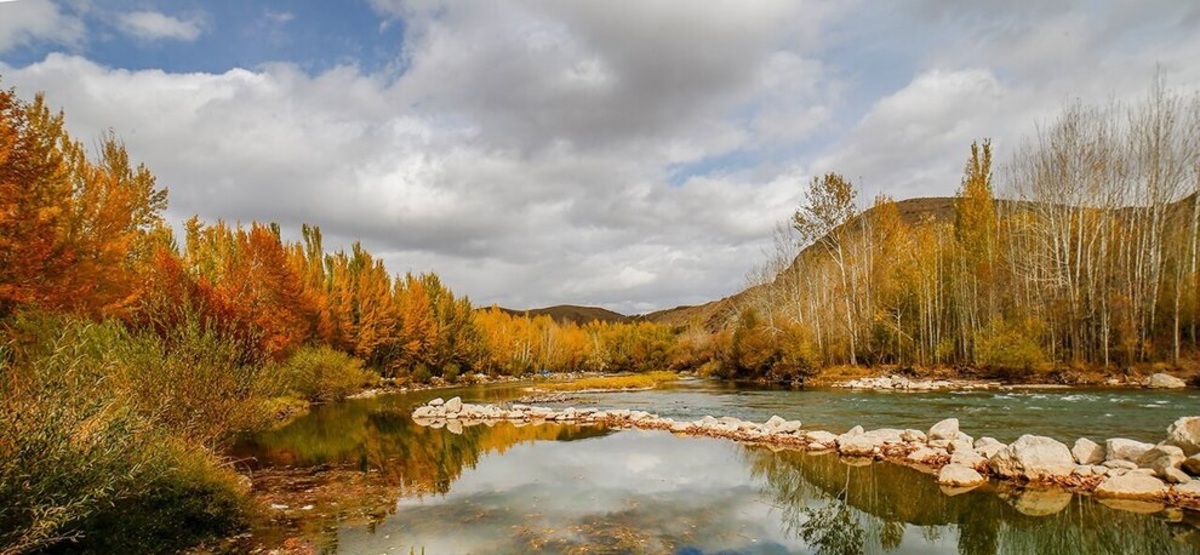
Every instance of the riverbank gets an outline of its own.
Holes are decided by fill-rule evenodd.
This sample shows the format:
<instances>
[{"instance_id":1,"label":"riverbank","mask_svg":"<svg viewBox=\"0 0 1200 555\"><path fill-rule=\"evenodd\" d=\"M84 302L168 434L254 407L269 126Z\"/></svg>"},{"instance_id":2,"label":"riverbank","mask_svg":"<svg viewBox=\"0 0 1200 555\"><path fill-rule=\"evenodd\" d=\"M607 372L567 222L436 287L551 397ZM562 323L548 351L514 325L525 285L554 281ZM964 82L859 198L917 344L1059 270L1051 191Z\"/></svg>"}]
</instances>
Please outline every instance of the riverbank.
<instances>
[{"instance_id":1,"label":"riverbank","mask_svg":"<svg viewBox=\"0 0 1200 555\"><path fill-rule=\"evenodd\" d=\"M934 477L948 495L956 495L990 483L1074 492L1094 496L1103 503L1128 510L1147 511L1172 506L1200 509L1200 417L1181 417L1168 428L1166 438L1157 444L1112 437L1099 443L1082 437L1070 447L1052 438L1027 434L1008 445L987 436L976 439L960 430L957 418L942 420L927 430L881 428L865 431L860 425L841 435L821 430L805 430L801 422L775 416L760 424L727 416L719 418L709 416L693 421L677 421L644 411L566 408L562 410L519 404L506 406L465 404L458 397L445 401L439 398L412 410L413 420L419 425L460 434L468 427L505 421L521 427L551 423L566 423L649 430L665 430L683 436L721 438L782 449L818 452L835 452L852 463L882 461L912 467Z\"/></svg>"}]
</instances>

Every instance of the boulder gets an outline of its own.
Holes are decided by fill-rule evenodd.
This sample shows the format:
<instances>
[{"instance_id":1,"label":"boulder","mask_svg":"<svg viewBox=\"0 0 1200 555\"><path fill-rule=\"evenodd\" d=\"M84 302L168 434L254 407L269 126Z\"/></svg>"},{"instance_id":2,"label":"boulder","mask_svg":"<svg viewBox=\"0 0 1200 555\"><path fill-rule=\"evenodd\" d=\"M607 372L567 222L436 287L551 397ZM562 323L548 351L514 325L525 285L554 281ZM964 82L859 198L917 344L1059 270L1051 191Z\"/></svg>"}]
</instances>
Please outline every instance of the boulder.
<instances>
[{"instance_id":1,"label":"boulder","mask_svg":"<svg viewBox=\"0 0 1200 555\"><path fill-rule=\"evenodd\" d=\"M876 438L872 436L864 434L854 435L845 434L837 437L837 445L839 453L846 456L855 457L868 457L873 455L881 442Z\"/></svg>"},{"instance_id":2,"label":"boulder","mask_svg":"<svg viewBox=\"0 0 1200 555\"><path fill-rule=\"evenodd\" d=\"M1056 477L1070 475L1075 466L1074 459L1065 445L1049 437L1030 435L1023 435L1017 441L1001 450L989 459L989 468L997 475L1010 478L1019 478L1031 481L1041 481Z\"/></svg>"},{"instance_id":3,"label":"boulder","mask_svg":"<svg viewBox=\"0 0 1200 555\"><path fill-rule=\"evenodd\" d=\"M1167 468L1159 474L1167 482L1173 484L1180 484L1192 481L1192 479L1188 474L1177 468Z\"/></svg>"},{"instance_id":4,"label":"boulder","mask_svg":"<svg viewBox=\"0 0 1200 555\"><path fill-rule=\"evenodd\" d=\"M1166 443L1180 447L1186 456L1194 455L1200 452L1200 417L1194 416L1189 417L1182 417L1176 420L1167 430L1168 436Z\"/></svg>"},{"instance_id":5,"label":"boulder","mask_svg":"<svg viewBox=\"0 0 1200 555\"><path fill-rule=\"evenodd\" d=\"M950 464L955 465L959 465L969 467L975 469L982 469L987 467L988 459L970 449L956 451L951 455Z\"/></svg>"},{"instance_id":6,"label":"boulder","mask_svg":"<svg viewBox=\"0 0 1200 555\"><path fill-rule=\"evenodd\" d=\"M919 447L907 455L906 460L913 463L924 464L928 464L934 462L933 459L945 454L944 451L933 449L926 447Z\"/></svg>"},{"instance_id":7,"label":"boulder","mask_svg":"<svg viewBox=\"0 0 1200 555\"><path fill-rule=\"evenodd\" d=\"M956 439L949 442L946 449L951 453L956 453L962 451L969 451L974 452L973 443L968 441Z\"/></svg>"},{"instance_id":8,"label":"boulder","mask_svg":"<svg viewBox=\"0 0 1200 555\"><path fill-rule=\"evenodd\" d=\"M791 420L785 422L778 427L775 431L780 434L795 434L801 431L802 426L802 422L798 420Z\"/></svg>"},{"instance_id":9,"label":"boulder","mask_svg":"<svg viewBox=\"0 0 1200 555\"><path fill-rule=\"evenodd\" d=\"M1082 465L1092 465L1102 463L1105 459L1105 452L1104 447L1087 438L1079 438L1072 447L1071 452L1077 462Z\"/></svg>"},{"instance_id":10,"label":"boulder","mask_svg":"<svg viewBox=\"0 0 1200 555\"><path fill-rule=\"evenodd\" d=\"M1182 470L1183 470L1194 476L1200 475L1200 454L1196 454L1185 459L1181 466Z\"/></svg>"},{"instance_id":11,"label":"boulder","mask_svg":"<svg viewBox=\"0 0 1200 555\"><path fill-rule=\"evenodd\" d=\"M845 435L859 435L864 433L864 428L860 425L856 425L845 433Z\"/></svg>"},{"instance_id":12,"label":"boulder","mask_svg":"<svg viewBox=\"0 0 1200 555\"><path fill-rule=\"evenodd\" d=\"M1183 500L1188 505L1194 507L1200 504L1200 480L1192 480L1172 487L1171 492Z\"/></svg>"},{"instance_id":13,"label":"boulder","mask_svg":"<svg viewBox=\"0 0 1200 555\"><path fill-rule=\"evenodd\" d=\"M433 412L433 408L429 406L422 406L417 408L413 411L412 416L415 419L426 418L431 417Z\"/></svg>"},{"instance_id":14,"label":"boulder","mask_svg":"<svg viewBox=\"0 0 1200 555\"><path fill-rule=\"evenodd\" d=\"M823 444L827 446L835 442L838 436L827 431L820 430L816 431L812 431L805 434L805 438L810 442Z\"/></svg>"},{"instance_id":15,"label":"boulder","mask_svg":"<svg viewBox=\"0 0 1200 555\"><path fill-rule=\"evenodd\" d=\"M1106 440L1105 451L1107 461L1120 460L1130 461L1136 463L1141 457L1141 456L1155 446L1153 444L1141 442L1124 438L1114 438Z\"/></svg>"},{"instance_id":16,"label":"boulder","mask_svg":"<svg viewBox=\"0 0 1200 555\"><path fill-rule=\"evenodd\" d=\"M441 398L439 397L432 400L427 403L428 406L435 407L441 406L446 402Z\"/></svg>"},{"instance_id":17,"label":"boulder","mask_svg":"<svg viewBox=\"0 0 1200 555\"><path fill-rule=\"evenodd\" d=\"M987 458L990 458L998 452L1008 446L1007 445L993 438L984 436L975 441L974 446L976 452Z\"/></svg>"},{"instance_id":18,"label":"boulder","mask_svg":"<svg viewBox=\"0 0 1200 555\"><path fill-rule=\"evenodd\" d=\"M1100 483L1094 491L1094 495L1099 498L1105 497L1110 498L1151 500L1163 497L1168 491L1167 486L1158 478L1135 472L1131 472L1123 475L1109 478Z\"/></svg>"},{"instance_id":19,"label":"boulder","mask_svg":"<svg viewBox=\"0 0 1200 555\"><path fill-rule=\"evenodd\" d=\"M902 435L902 431L897 429L883 428L864 432L862 435L870 437L875 440L877 445L903 443Z\"/></svg>"},{"instance_id":20,"label":"boulder","mask_svg":"<svg viewBox=\"0 0 1200 555\"><path fill-rule=\"evenodd\" d=\"M1171 445L1158 445L1147 451L1141 456L1137 462L1140 467L1152 469L1161 476L1165 476L1166 469L1178 469L1186 458L1183 453L1181 448Z\"/></svg>"},{"instance_id":21,"label":"boulder","mask_svg":"<svg viewBox=\"0 0 1200 555\"><path fill-rule=\"evenodd\" d=\"M764 423L763 426L766 430L773 431L778 430L782 425L786 424L787 421L778 415L774 415Z\"/></svg>"},{"instance_id":22,"label":"boulder","mask_svg":"<svg viewBox=\"0 0 1200 555\"><path fill-rule=\"evenodd\" d=\"M937 423L930 429L927 435L929 441L948 440L958 439L959 429L959 422L957 418L948 418Z\"/></svg>"},{"instance_id":23,"label":"boulder","mask_svg":"<svg viewBox=\"0 0 1200 555\"><path fill-rule=\"evenodd\" d=\"M1125 460L1117 459L1115 460L1106 460L1102 465L1107 468L1119 470L1134 470L1138 468L1137 463Z\"/></svg>"},{"instance_id":24,"label":"boulder","mask_svg":"<svg viewBox=\"0 0 1200 555\"><path fill-rule=\"evenodd\" d=\"M901 433L902 439L907 442L920 443L925 443L928 439L926 434L920 430L908 429Z\"/></svg>"},{"instance_id":25,"label":"boulder","mask_svg":"<svg viewBox=\"0 0 1200 555\"><path fill-rule=\"evenodd\" d=\"M937 481L939 485L955 487L966 486L973 486L981 484L986 481L981 474L972 468L964 465L951 463L941 468L938 474Z\"/></svg>"},{"instance_id":26,"label":"boulder","mask_svg":"<svg viewBox=\"0 0 1200 555\"><path fill-rule=\"evenodd\" d=\"M456 396L446 401L444 406L447 414L457 414L461 412L463 408L463 403L460 397Z\"/></svg>"},{"instance_id":27,"label":"boulder","mask_svg":"<svg viewBox=\"0 0 1200 555\"><path fill-rule=\"evenodd\" d=\"M1153 389L1178 389L1187 387L1187 383L1183 380L1165 373L1157 373L1152 375L1142 383L1145 387Z\"/></svg>"}]
</instances>

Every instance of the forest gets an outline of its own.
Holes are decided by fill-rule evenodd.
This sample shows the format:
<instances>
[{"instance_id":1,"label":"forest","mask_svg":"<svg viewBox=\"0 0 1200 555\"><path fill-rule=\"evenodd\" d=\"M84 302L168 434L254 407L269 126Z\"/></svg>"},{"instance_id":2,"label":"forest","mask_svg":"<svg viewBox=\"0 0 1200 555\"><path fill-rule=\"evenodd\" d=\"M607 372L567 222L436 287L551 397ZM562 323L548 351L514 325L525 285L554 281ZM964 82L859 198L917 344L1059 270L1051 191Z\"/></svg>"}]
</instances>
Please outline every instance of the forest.
<instances>
[{"instance_id":1,"label":"forest","mask_svg":"<svg viewBox=\"0 0 1200 555\"><path fill-rule=\"evenodd\" d=\"M369 386L548 372L696 371L727 378L799 383L834 365L995 371L1020 380L1083 367L1116 373L1143 365L1183 368L1195 365L1200 314L1200 272L1197 267L1200 176L1200 100L1157 86L1142 102L1103 106L1071 105L1016 150L1011 162L994 172L991 141L972 143L956 198L897 201L881 196L862 212L855 184L833 171L810 180L804 205L776 232L776 251L720 318L667 324L650 317L612 323L575 323L474 305L432 273L395 275L361 245L326 251L320 227L305 225L293 240L277 224L185 221L180 238L164 218L168 196L149 169L133 161L118 136L101 136L93 153L65 131L63 113L52 111L41 94L24 101L13 90L0 91L0 422L0 554L42 550L104 536L81 531L136 525L142 538L187 517L197 538L226 535L243 527L250 509L245 485L225 462L224 452L235 432L265 428L312 402L335 401ZM160 507L142 515L111 508Z\"/></svg>"},{"instance_id":2,"label":"forest","mask_svg":"<svg viewBox=\"0 0 1200 555\"><path fill-rule=\"evenodd\" d=\"M772 381L802 379L833 365L951 368L1025 379L1089 370L1120 375L1144 366L1195 369L1200 324L1200 274L1197 255L1200 216L1200 96L1170 92L1159 82L1141 102L1103 106L1071 105L1016 149L1011 161L994 172L991 142L972 143L956 197L898 201L879 195L866 211L860 211L855 184L835 172L812 178L805 203L776 232L774 253L750 278L751 286L711 323L685 336L679 358L713 366L721 375L766 377Z\"/></svg>"}]
</instances>

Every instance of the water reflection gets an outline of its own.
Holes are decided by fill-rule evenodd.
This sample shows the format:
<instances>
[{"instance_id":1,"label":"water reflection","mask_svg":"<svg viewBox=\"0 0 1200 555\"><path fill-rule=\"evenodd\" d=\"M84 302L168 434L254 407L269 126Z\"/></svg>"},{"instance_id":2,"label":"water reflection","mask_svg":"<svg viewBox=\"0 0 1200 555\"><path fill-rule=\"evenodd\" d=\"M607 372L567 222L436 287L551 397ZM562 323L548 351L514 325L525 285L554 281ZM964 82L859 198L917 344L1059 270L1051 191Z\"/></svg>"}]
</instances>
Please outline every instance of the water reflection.
<instances>
[{"instance_id":1,"label":"water reflection","mask_svg":"<svg viewBox=\"0 0 1200 555\"><path fill-rule=\"evenodd\" d=\"M1200 551L1195 513L1152 506L1133 507L1146 513L1119 510L1064 492L983 488L965 492L946 492L916 470L889 464L860 464L833 456L780 451L707 438L679 438L663 432L620 431L571 426L477 425L454 431L416 426L408 416L411 407L433 395L390 397L323 407L285 428L245 439L235 450L255 470L255 487L266 504L277 507L256 534L268 545L299 541L322 553L441 553L967 553L1189 553ZM511 397L515 391L489 388L457 392L469 401Z\"/></svg>"},{"instance_id":2,"label":"water reflection","mask_svg":"<svg viewBox=\"0 0 1200 555\"><path fill-rule=\"evenodd\" d=\"M1151 506L1152 515L1112 509L1091 499L1060 491L1004 489L997 492L987 487L953 495L943 491L929 478L912 469L889 464L851 465L835 456L785 452L776 453L761 447L747 447L746 456L752 474L766 479L765 492L780 509L783 526L809 543L814 553L893 552L910 543L923 544L929 549L953 545L950 551L973 555L989 555L1001 553L1192 553L1200 548L1195 528L1200 521L1194 513Z\"/></svg>"}]
</instances>

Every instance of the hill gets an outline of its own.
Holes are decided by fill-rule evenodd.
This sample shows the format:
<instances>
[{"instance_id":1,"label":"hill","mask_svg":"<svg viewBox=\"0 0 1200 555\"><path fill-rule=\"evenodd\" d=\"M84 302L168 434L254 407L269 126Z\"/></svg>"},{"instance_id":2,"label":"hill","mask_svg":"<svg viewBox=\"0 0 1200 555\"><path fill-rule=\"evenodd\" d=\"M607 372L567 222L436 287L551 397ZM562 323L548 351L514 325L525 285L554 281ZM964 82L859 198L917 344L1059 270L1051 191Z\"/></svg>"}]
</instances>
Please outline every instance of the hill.
<instances>
[{"instance_id":1,"label":"hill","mask_svg":"<svg viewBox=\"0 0 1200 555\"><path fill-rule=\"evenodd\" d=\"M572 305L557 305L555 306L522 310L518 310L501 307L496 307L505 313L516 316L527 315L531 317L547 316L560 323L573 323L581 325L596 321L607 323L620 323L632 321L633 318L604 308Z\"/></svg>"},{"instance_id":2,"label":"hill","mask_svg":"<svg viewBox=\"0 0 1200 555\"><path fill-rule=\"evenodd\" d=\"M700 305L681 306L653 312L641 317L648 321L673 326L699 325L710 331L716 331L724 327L732 317L736 315L744 300L753 293L758 286L753 286L731 296ZM937 221L948 221L954 218L954 197L926 197L903 200L895 203L901 219L907 224L912 225L931 219ZM810 247L801 251L792 263L792 267L813 254ZM857 222L859 218L872 218L875 210L871 208L864 211L847 225Z\"/></svg>"}]
</instances>

